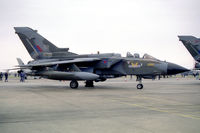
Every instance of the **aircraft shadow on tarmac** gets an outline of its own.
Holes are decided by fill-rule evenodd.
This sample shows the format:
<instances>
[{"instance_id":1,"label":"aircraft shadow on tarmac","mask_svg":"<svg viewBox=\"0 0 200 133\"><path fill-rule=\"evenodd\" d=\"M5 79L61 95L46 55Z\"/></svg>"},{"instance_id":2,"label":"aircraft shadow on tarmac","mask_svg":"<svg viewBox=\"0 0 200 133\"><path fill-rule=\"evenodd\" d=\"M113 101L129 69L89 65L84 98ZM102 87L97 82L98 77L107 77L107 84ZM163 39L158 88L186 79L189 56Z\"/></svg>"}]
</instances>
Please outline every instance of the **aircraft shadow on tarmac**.
<instances>
[{"instance_id":1,"label":"aircraft shadow on tarmac","mask_svg":"<svg viewBox=\"0 0 200 133\"><path fill-rule=\"evenodd\" d=\"M38 86L30 86L25 90L30 91L28 90L34 91L32 90L44 92L45 91L51 91L60 92L64 91L62 92L67 91L80 91L95 90L118 90L131 89L136 90L137 90L136 88L134 89L134 87L132 88L128 87L114 86L108 85L110 86L106 85L101 85L93 87L89 87L81 86L77 89L72 89L69 87L64 86L48 85L40 86L36 85Z\"/></svg>"}]
</instances>

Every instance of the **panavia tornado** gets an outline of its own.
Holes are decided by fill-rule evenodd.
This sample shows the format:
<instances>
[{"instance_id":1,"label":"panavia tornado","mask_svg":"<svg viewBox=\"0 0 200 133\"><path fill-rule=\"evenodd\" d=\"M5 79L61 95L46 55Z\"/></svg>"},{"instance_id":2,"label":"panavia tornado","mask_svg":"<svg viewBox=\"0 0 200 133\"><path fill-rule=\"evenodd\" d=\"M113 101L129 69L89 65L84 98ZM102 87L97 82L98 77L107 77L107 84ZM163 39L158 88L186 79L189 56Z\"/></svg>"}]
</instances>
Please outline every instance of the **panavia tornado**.
<instances>
[{"instance_id":1,"label":"panavia tornado","mask_svg":"<svg viewBox=\"0 0 200 133\"><path fill-rule=\"evenodd\" d=\"M38 76L49 79L58 80L70 80L70 88L78 88L78 81L82 80L85 81L85 87L94 87L94 82L102 82L109 78L115 78L130 75L135 75L139 84L137 84L137 89L143 89L142 78L152 79L159 75L171 75L188 71L188 69L172 63L161 61L150 56L146 54L141 58L137 55L127 54L127 57L123 57L119 54L112 53L98 54L91 54L79 55L75 53L69 52L69 48L59 48L37 33L37 31L27 27L14 27L16 33L19 37L33 60L29 62L26 65L22 63L18 67L23 70L23 69L30 70L27 74L33 76Z\"/></svg>"}]
</instances>

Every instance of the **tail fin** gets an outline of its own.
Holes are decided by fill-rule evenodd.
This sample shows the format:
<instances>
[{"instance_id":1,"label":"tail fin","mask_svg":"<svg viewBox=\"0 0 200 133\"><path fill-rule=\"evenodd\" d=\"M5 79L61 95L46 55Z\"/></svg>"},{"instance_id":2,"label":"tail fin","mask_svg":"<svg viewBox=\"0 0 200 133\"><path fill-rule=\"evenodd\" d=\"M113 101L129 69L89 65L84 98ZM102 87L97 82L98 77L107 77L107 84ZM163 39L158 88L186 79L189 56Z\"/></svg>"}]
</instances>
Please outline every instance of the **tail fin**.
<instances>
[{"instance_id":1,"label":"tail fin","mask_svg":"<svg viewBox=\"0 0 200 133\"><path fill-rule=\"evenodd\" d=\"M21 65L25 65L23 61L19 58L17 58L18 64Z\"/></svg>"},{"instance_id":2,"label":"tail fin","mask_svg":"<svg viewBox=\"0 0 200 133\"><path fill-rule=\"evenodd\" d=\"M19 37L26 48L30 55L33 59L41 59L50 58L54 58L54 56L57 56L53 53L60 53L58 54L62 56L62 53L66 53L64 54L65 56L70 55L76 55L76 54L69 52L68 53L69 48L59 48L55 46L55 45L50 42L45 38L39 34L38 35L37 31L32 29L28 27L14 27L16 34L18 34Z\"/></svg>"},{"instance_id":3,"label":"tail fin","mask_svg":"<svg viewBox=\"0 0 200 133\"><path fill-rule=\"evenodd\" d=\"M193 57L196 61L200 62L200 39L193 36L178 36L180 41L181 41Z\"/></svg>"}]
</instances>

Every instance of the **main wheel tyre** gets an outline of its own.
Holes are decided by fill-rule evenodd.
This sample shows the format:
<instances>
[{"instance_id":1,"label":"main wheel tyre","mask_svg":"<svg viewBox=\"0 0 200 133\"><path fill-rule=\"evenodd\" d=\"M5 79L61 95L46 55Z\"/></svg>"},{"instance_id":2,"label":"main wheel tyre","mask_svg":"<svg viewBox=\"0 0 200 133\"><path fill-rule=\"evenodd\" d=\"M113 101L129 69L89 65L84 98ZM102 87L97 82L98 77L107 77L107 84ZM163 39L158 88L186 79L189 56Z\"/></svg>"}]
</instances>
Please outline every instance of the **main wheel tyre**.
<instances>
[{"instance_id":1,"label":"main wheel tyre","mask_svg":"<svg viewBox=\"0 0 200 133\"><path fill-rule=\"evenodd\" d=\"M70 87L73 89L74 89L78 88L78 82L76 80L72 80L70 83Z\"/></svg>"},{"instance_id":2,"label":"main wheel tyre","mask_svg":"<svg viewBox=\"0 0 200 133\"><path fill-rule=\"evenodd\" d=\"M85 87L94 87L94 85L93 81L86 81L85 84L86 82Z\"/></svg>"},{"instance_id":3,"label":"main wheel tyre","mask_svg":"<svg viewBox=\"0 0 200 133\"><path fill-rule=\"evenodd\" d=\"M137 87L137 89L143 89L143 85L142 84L138 84Z\"/></svg>"}]
</instances>

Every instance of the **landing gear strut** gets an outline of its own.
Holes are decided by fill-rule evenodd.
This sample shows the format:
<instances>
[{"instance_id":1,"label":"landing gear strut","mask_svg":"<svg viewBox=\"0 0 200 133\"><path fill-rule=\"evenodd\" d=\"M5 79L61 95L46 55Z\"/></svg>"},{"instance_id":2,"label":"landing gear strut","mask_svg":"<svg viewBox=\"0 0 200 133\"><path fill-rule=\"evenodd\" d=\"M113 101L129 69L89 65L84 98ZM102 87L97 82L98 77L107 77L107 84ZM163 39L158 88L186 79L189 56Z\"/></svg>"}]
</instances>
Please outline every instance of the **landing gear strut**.
<instances>
[{"instance_id":1,"label":"landing gear strut","mask_svg":"<svg viewBox=\"0 0 200 133\"><path fill-rule=\"evenodd\" d=\"M136 81L139 81L139 84L137 84L137 89L143 89L142 78L143 77L138 76L137 77Z\"/></svg>"},{"instance_id":2,"label":"landing gear strut","mask_svg":"<svg viewBox=\"0 0 200 133\"><path fill-rule=\"evenodd\" d=\"M85 87L94 87L94 84L92 80L87 80L85 83Z\"/></svg>"},{"instance_id":3,"label":"landing gear strut","mask_svg":"<svg viewBox=\"0 0 200 133\"><path fill-rule=\"evenodd\" d=\"M79 85L77 81L76 80L72 80L70 83L70 87L73 89L74 89L78 88L78 84Z\"/></svg>"}]
</instances>

